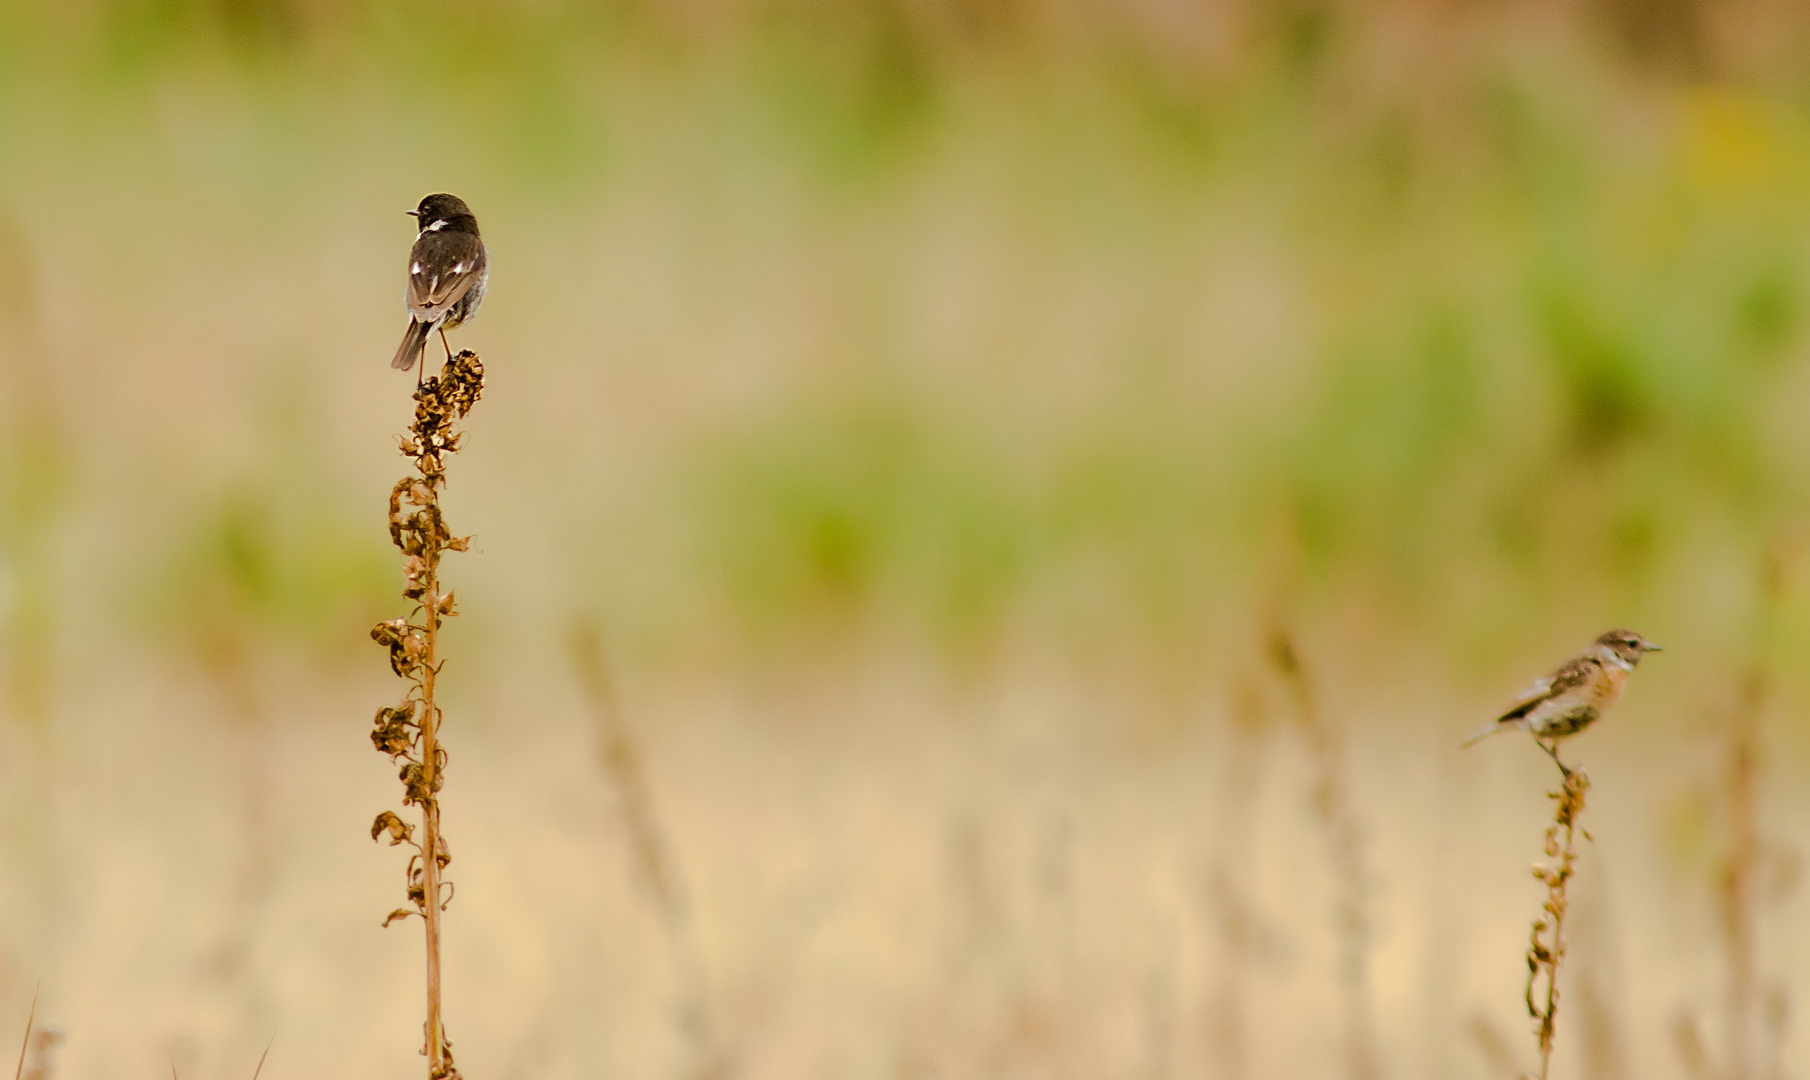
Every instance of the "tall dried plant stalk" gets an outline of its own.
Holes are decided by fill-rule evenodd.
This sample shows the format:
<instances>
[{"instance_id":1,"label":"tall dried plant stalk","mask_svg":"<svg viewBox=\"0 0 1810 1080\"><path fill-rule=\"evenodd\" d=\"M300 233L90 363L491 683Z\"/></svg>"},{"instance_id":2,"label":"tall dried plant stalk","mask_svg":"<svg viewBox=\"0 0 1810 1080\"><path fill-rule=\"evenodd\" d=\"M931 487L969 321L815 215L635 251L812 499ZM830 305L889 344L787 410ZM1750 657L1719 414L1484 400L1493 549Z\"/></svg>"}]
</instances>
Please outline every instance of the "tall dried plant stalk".
<instances>
[{"instance_id":1,"label":"tall dried plant stalk","mask_svg":"<svg viewBox=\"0 0 1810 1080\"><path fill-rule=\"evenodd\" d=\"M1347 777L1344 743L1337 725L1327 723L1318 706L1311 682L1293 638L1285 628L1277 627L1270 636L1270 658L1294 697L1295 718L1310 748L1314 773L1311 803L1337 889L1334 916L1340 947L1339 979L1346 1013L1346 1069L1351 1080L1375 1080L1379 1072L1371 997L1370 936L1362 827Z\"/></svg>"},{"instance_id":2,"label":"tall dried plant stalk","mask_svg":"<svg viewBox=\"0 0 1810 1080\"><path fill-rule=\"evenodd\" d=\"M618 804L628 839L633 868L658 910L673 965L678 993L677 1024L693 1058L686 1075L692 1080L723 1080L731 1074L731 1059L719 1035L710 1005L709 982L695 929L691 903L665 828L661 820L640 754L622 712L599 632L589 623L579 623L572 632L573 658L591 703L601 765Z\"/></svg>"},{"instance_id":3,"label":"tall dried plant stalk","mask_svg":"<svg viewBox=\"0 0 1810 1080\"><path fill-rule=\"evenodd\" d=\"M1564 929L1568 905L1568 885L1575 872L1577 857L1575 841L1578 834L1590 839L1577 823L1584 809L1590 782L1582 769L1567 769L1561 764L1563 780L1561 791L1548 793L1556 805L1554 822L1546 829L1543 849L1547 859L1557 859L1556 864L1535 863L1532 875L1546 885L1549 891L1540 916L1533 921L1526 959L1529 973L1523 998L1530 1016L1535 1020L1540 1057L1539 1080L1548 1080L1555 1035L1558 1001L1557 976L1566 952Z\"/></svg>"},{"instance_id":4,"label":"tall dried plant stalk","mask_svg":"<svg viewBox=\"0 0 1810 1080\"><path fill-rule=\"evenodd\" d=\"M1751 1080L1770 1077L1780 1072L1777 1062L1786 994L1782 986L1763 987L1758 941L1765 871L1774 854L1760 827L1758 803L1763 757L1762 724L1771 692L1767 645L1774 639L1784 594L1785 549L1775 542L1760 560L1758 602L1751 657L1740 683L1740 692L1731 721L1723 726L1727 736L1723 799L1724 851L1717 870L1717 898L1726 963L1725 1013L1726 1047L1718 1074L1723 1080Z\"/></svg>"},{"instance_id":5,"label":"tall dried plant stalk","mask_svg":"<svg viewBox=\"0 0 1810 1080\"><path fill-rule=\"evenodd\" d=\"M452 426L474 406L483 389L483 367L476 353L464 351L448 360L440 374L417 388L414 423L399 448L414 463L415 473L397 482L390 497L389 526L392 540L405 557L404 598L416 605L411 615L377 624L371 638L388 648L393 671L409 683L398 706L379 708L370 737L377 750L400 762L405 804L420 807L421 839L415 839L415 827L387 809L372 823L372 840L388 833L391 846L406 844L416 849L407 866L406 891L410 905L393 910L383 924L420 914L426 926L426 1009L424 1054L428 1059L430 1080L458 1080L443 1021L441 999L441 915L451 898L443 873L451 858L442 832L438 799L449 757L440 740L442 716L436 701L436 682L444 662L438 646L443 620L456 614L454 593L441 591L438 568L445 552L467 550L469 538L452 535L439 508L439 491L445 481L444 456L457 450L462 436Z\"/></svg>"},{"instance_id":6,"label":"tall dried plant stalk","mask_svg":"<svg viewBox=\"0 0 1810 1080\"><path fill-rule=\"evenodd\" d=\"M1219 946L1220 955L1208 968L1216 973L1206 1001L1204 1026L1213 1074L1225 1080L1244 1080L1251 1073L1248 1022L1251 974L1264 960L1273 960L1283 945L1279 934L1248 897L1246 888L1256 830L1253 815L1262 781L1263 755L1268 734L1269 712L1264 705L1260 684L1243 677L1230 690L1226 745L1216 761L1220 771L1211 821L1215 822L1215 849L1200 869L1200 893L1208 930Z\"/></svg>"},{"instance_id":7,"label":"tall dried plant stalk","mask_svg":"<svg viewBox=\"0 0 1810 1080\"><path fill-rule=\"evenodd\" d=\"M1726 848L1718 876L1718 905L1727 966L1726 1009L1727 1044L1722 1076L1729 1080L1749 1080L1754 1073L1758 990L1755 924L1761 855L1755 801L1759 765L1758 718L1764 703L1766 679L1758 663L1744 681L1742 700L1729 731L1725 783L1725 810Z\"/></svg>"}]
</instances>

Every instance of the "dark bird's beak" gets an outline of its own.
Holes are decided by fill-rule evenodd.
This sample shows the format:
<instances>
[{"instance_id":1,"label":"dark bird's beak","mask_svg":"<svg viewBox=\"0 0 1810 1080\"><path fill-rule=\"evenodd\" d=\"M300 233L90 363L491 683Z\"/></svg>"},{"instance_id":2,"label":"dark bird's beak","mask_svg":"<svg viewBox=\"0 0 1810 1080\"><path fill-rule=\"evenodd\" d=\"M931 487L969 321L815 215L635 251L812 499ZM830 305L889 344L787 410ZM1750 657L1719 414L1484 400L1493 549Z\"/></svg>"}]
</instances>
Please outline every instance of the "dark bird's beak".
<instances>
[{"instance_id":1,"label":"dark bird's beak","mask_svg":"<svg viewBox=\"0 0 1810 1080\"><path fill-rule=\"evenodd\" d=\"M409 216L419 216L419 211L416 209L409 209L404 212Z\"/></svg>"}]
</instances>

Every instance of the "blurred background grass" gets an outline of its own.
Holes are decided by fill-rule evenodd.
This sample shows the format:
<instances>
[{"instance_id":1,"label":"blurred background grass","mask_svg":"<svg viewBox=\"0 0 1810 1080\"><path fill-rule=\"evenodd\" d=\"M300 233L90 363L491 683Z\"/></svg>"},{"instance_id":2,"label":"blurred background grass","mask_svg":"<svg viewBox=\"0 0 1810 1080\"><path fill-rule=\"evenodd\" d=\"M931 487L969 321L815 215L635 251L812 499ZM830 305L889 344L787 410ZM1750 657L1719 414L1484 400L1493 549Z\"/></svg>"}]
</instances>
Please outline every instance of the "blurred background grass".
<instances>
[{"instance_id":1,"label":"blurred background grass","mask_svg":"<svg viewBox=\"0 0 1810 1080\"><path fill-rule=\"evenodd\" d=\"M483 317L458 334L492 371L447 506L478 546L450 570L466 613L451 638L451 1031L468 1075L680 1075L691 1067L647 897L637 893L565 639L575 621L596 624L689 892L711 1006L738 1076L1288 1076L1353 1067L1334 1021L1361 997L1386 1076L1502 1076L1496 1038L1527 1056L1517 994L1545 772L1529 746L1451 749L1524 681L1619 622L1665 643L1614 721L1578 743L1597 780L1567 1068L1601 1077L1686 1075L1697 1017L1710 1055L1810 1068L1803 1040L1758 1014L1801 998L1810 948L1794 880L1806 759L1805 407L1810 404L1810 18L1785 3L1648 0L1459 4L1125 0L731 0L389 4L348 0L17 1L0 7L0 580L5 736L0 1000L20 1016L39 976L73 1075L237 1070L278 1029L270 1073L413 1069L415 939L376 931L396 870L360 833L394 786L363 740L364 717L394 691L364 631L399 605L381 514L409 388L382 364L398 333L407 208L429 190L459 192L482 219L496 275ZM1366 873L1360 979L1339 977L1335 881L1307 798L1325 769L1347 778ZM1742 976L1726 886L1742 800L1758 800L1760 972ZM1293 637L1333 744L1300 725L1267 643ZM1723 766L1759 747L1759 788Z\"/></svg>"}]
</instances>

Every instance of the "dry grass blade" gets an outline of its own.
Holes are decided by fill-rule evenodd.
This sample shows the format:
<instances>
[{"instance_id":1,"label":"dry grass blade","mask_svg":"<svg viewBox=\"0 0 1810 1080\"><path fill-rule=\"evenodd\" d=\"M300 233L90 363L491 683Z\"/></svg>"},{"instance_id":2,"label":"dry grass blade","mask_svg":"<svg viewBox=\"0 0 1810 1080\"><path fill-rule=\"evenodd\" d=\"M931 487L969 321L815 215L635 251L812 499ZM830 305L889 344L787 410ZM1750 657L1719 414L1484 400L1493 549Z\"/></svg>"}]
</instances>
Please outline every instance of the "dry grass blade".
<instances>
[{"instance_id":1,"label":"dry grass blade","mask_svg":"<svg viewBox=\"0 0 1810 1080\"><path fill-rule=\"evenodd\" d=\"M1270 634L1270 660L1288 686L1295 705L1296 719L1308 743L1315 767L1311 803L1338 889L1334 914L1340 947L1339 982L1344 1001L1346 1036L1346 1072L1350 1080L1374 1080L1379 1073L1371 998L1370 959L1370 921L1366 903L1363 832L1346 771L1345 748L1337 725L1327 721L1319 707L1303 660L1292 636L1284 627L1276 627Z\"/></svg>"},{"instance_id":2,"label":"dry grass blade","mask_svg":"<svg viewBox=\"0 0 1810 1080\"><path fill-rule=\"evenodd\" d=\"M26 1055L29 1049L32 1030L35 1025L35 1012L41 987L34 988L34 995L28 1016L28 1021L15 1073L15 1080L20 1080L23 1074Z\"/></svg>"},{"instance_id":3,"label":"dry grass blade","mask_svg":"<svg viewBox=\"0 0 1810 1080\"><path fill-rule=\"evenodd\" d=\"M1764 1074L1761 1063L1770 1056L1775 1042L1767 1037L1758 938L1767 844L1760 831L1758 797L1763 761L1762 726L1771 690L1767 645L1775 638L1783 597L1787 557L1782 544L1774 543L1759 561L1758 596L1753 652L1741 681L1734 714L1728 724L1723 798L1725 849L1715 880L1726 966L1724 1027L1726 1043L1718 1073L1725 1080L1751 1080Z\"/></svg>"},{"instance_id":4,"label":"dry grass blade","mask_svg":"<svg viewBox=\"0 0 1810 1080\"><path fill-rule=\"evenodd\" d=\"M1687 1080L1719 1080L1719 1072L1711 1061L1709 1051L1705 1045L1695 1017L1687 1013L1681 1013L1674 1018L1670 1034L1684 1074Z\"/></svg>"},{"instance_id":5,"label":"dry grass blade","mask_svg":"<svg viewBox=\"0 0 1810 1080\"><path fill-rule=\"evenodd\" d=\"M730 1057L720 1037L709 1002L709 984L686 891L647 780L640 755L626 723L610 675L602 640L595 626L583 621L573 626L570 638L573 660L590 699L602 768L614 791L628 838L634 868L658 909L675 972L679 998L676 1016L681 1034L692 1051L693 1063L688 1075L695 1080L720 1080L730 1074Z\"/></svg>"},{"instance_id":6,"label":"dry grass blade","mask_svg":"<svg viewBox=\"0 0 1810 1080\"><path fill-rule=\"evenodd\" d=\"M1515 1065L1515 1056L1508 1040L1485 1016L1478 1014L1471 1017L1468 1026L1468 1033L1472 1043L1486 1063L1488 1073L1498 1080L1522 1080L1524 1073Z\"/></svg>"},{"instance_id":7,"label":"dry grass blade","mask_svg":"<svg viewBox=\"0 0 1810 1080\"><path fill-rule=\"evenodd\" d=\"M254 1070L254 1074L252 1080L258 1080L262 1068L268 1056L269 1051L274 1044L274 1033L260 1057L258 1064Z\"/></svg>"}]
</instances>

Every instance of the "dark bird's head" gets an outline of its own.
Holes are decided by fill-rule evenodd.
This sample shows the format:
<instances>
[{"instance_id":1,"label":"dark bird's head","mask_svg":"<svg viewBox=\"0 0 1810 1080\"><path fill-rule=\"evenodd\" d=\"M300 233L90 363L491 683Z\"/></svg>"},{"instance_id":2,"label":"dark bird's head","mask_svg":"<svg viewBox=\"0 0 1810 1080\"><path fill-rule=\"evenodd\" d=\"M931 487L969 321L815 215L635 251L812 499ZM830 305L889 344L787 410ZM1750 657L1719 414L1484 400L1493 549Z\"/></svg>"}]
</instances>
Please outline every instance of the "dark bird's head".
<instances>
[{"instance_id":1,"label":"dark bird's head","mask_svg":"<svg viewBox=\"0 0 1810 1080\"><path fill-rule=\"evenodd\" d=\"M475 217L465 202L456 196L437 192L423 198L416 209L406 212L417 218L418 229L423 232L450 228L456 231L478 233Z\"/></svg>"},{"instance_id":2,"label":"dark bird's head","mask_svg":"<svg viewBox=\"0 0 1810 1080\"><path fill-rule=\"evenodd\" d=\"M1649 641L1636 632L1623 628L1617 628L1604 633L1597 639L1596 644L1610 651L1630 667L1635 666L1646 653L1651 652L1662 651L1661 646Z\"/></svg>"}]
</instances>

